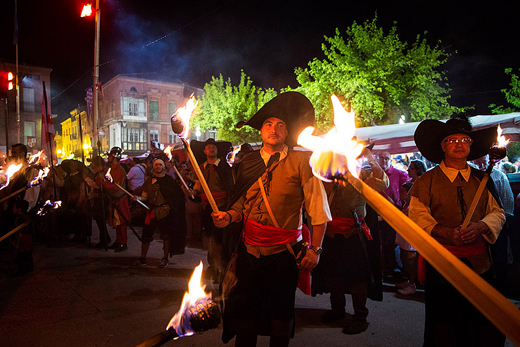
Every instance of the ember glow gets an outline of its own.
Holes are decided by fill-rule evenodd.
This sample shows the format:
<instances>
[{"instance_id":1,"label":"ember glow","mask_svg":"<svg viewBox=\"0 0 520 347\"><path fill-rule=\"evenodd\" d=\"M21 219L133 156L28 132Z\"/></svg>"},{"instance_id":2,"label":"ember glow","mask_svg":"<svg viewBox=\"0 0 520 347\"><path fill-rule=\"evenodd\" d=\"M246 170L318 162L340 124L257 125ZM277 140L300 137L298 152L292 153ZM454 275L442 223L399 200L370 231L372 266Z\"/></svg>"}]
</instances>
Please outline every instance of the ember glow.
<instances>
[{"instance_id":1,"label":"ember glow","mask_svg":"<svg viewBox=\"0 0 520 347\"><path fill-rule=\"evenodd\" d=\"M502 135L502 129L499 124L497 131L497 145L500 147L506 147L509 143L509 139L506 139L505 136Z\"/></svg>"},{"instance_id":2,"label":"ember glow","mask_svg":"<svg viewBox=\"0 0 520 347\"><path fill-rule=\"evenodd\" d=\"M355 141L355 115L353 111L349 112L345 110L336 96L332 94L331 98L334 112L334 125L330 131L323 137L315 136L312 135L314 128L309 126L301 132L298 138L298 144L308 149L313 151L310 162L314 175L323 180L329 182L331 177L344 174L349 171L357 178L357 158L363 150L363 144Z\"/></svg>"},{"instance_id":3,"label":"ember glow","mask_svg":"<svg viewBox=\"0 0 520 347\"><path fill-rule=\"evenodd\" d=\"M190 98L187 102L185 106L178 108L171 118L172 130L182 138L187 139L189 132L189 125L192 114L198 103L198 99L197 101L193 93Z\"/></svg>"},{"instance_id":4,"label":"ember glow","mask_svg":"<svg viewBox=\"0 0 520 347\"><path fill-rule=\"evenodd\" d=\"M207 303L212 302L212 298L211 294L207 294L204 292L205 286L201 285L203 266L202 260L199 265L195 268L192 276L189 282L188 288L188 292L185 293L180 309L173 317L170 321L166 329L173 328L179 337L186 336L191 336L195 332L190 324L190 319L192 315L196 315L199 310L207 305Z\"/></svg>"},{"instance_id":5,"label":"ember glow","mask_svg":"<svg viewBox=\"0 0 520 347\"><path fill-rule=\"evenodd\" d=\"M8 186L11 178L15 173L19 171L22 166L22 163L21 163L17 165L11 164L11 166L10 164L4 174L7 180L4 186L0 188L0 190Z\"/></svg>"},{"instance_id":6,"label":"ember glow","mask_svg":"<svg viewBox=\"0 0 520 347\"><path fill-rule=\"evenodd\" d=\"M62 202L60 201L53 201L47 200L37 213L38 216L43 216L52 210L61 207Z\"/></svg>"},{"instance_id":7,"label":"ember glow","mask_svg":"<svg viewBox=\"0 0 520 347\"><path fill-rule=\"evenodd\" d=\"M45 178L50 170L49 167L46 167L41 170L39 170L39 172L38 176L31 180L29 184L29 186L33 187L41 184L43 180L43 178Z\"/></svg>"}]
</instances>

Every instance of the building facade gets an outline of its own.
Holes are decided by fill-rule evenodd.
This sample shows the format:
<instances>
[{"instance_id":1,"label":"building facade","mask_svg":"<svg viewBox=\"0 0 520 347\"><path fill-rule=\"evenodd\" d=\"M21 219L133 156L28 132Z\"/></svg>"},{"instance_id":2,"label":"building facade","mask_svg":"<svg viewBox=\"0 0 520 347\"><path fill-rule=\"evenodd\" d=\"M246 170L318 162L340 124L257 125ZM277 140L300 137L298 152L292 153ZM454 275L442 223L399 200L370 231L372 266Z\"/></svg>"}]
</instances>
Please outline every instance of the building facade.
<instances>
[{"instance_id":1,"label":"building facade","mask_svg":"<svg viewBox=\"0 0 520 347\"><path fill-rule=\"evenodd\" d=\"M5 153L13 144L22 143L26 145L29 153L35 153L41 149L41 131L43 88L44 81L47 95L49 112L52 114L50 99L50 94L51 86L50 75L52 70L49 68L24 65L19 64L18 69L19 101L19 118L17 114L16 87L6 92L6 98L2 97L0 111L0 117L2 120L0 123L0 150ZM16 75L16 64L0 61L0 70L5 71L9 71Z\"/></svg>"},{"instance_id":2,"label":"building facade","mask_svg":"<svg viewBox=\"0 0 520 347\"><path fill-rule=\"evenodd\" d=\"M86 110L81 110L77 108L70 112L71 117L62 122L61 125L62 132L58 143L58 139L55 138L57 151L61 159L70 158L76 158L80 160L89 158L93 155L92 140L92 123L88 121Z\"/></svg>"},{"instance_id":3,"label":"building facade","mask_svg":"<svg viewBox=\"0 0 520 347\"><path fill-rule=\"evenodd\" d=\"M151 149L151 140L165 146L177 144L181 142L171 128L171 115L180 107L184 106L192 94L199 98L203 93L203 89L190 86L180 81L161 81L160 77L156 78L152 76L147 79L121 75L117 75L102 86L99 116L100 133L104 139L104 151L116 146L122 148L125 154L131 156L141 154Z\"/></svg>"}]
</instances>

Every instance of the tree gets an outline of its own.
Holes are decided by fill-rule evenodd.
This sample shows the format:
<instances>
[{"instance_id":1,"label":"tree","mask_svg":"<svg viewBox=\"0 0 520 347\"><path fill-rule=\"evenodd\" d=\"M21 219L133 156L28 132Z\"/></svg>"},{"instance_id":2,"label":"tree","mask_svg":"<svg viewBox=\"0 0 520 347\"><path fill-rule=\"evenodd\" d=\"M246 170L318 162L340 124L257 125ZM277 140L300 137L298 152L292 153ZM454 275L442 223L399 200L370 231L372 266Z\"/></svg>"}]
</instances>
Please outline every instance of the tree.
<instances>
[{"instance_id":1,"label":"tree","mask_svg":"<svg viewBox=\"0 0 520 347\"><path fill-rule=\"evenodd\" d=\"M406 121L417 121L428 118L441 118L465 110L452 106L448 103L450 89L444 72L439 69L447 60L449 55L437 46L432 47L418 35L415 42L410 47L399 39L395 24L386 35L382 28L377 27L377 17L360 25L355 22L346 31L346 39L342 37L338 28L334 37L325 37L325 43L321 46L326 58L321 60L316 58L309 63L307 68L296 68L295 73L300 86L295 89L306 95L316 108L318 127L324 130L331 126L333 113L330 98L331 94L335 94L348 106L353 108L361 125L394 124L404 115Z\"/></svg>"},{"instance_id":2,"label":"tree","mask_svg":"<svg viewBox=\"0 0 520 347\"><path fill-rule=\"evenodd\" d=\"M520 82L519 77L512 72L512 68L506 68L505 71L506 74L511 76L511 82L509 83L510 89L502 89L501 92L505 95L506 101L511 105L507 106L493 104L489 105L493 114L503 114L517 112L520 110ZM514 157L520 156L520 142L510 142L507 148L507 155L512 162Z\"/></svg>"},{"instance_id":3,"label":"tree","mask_svg":"<svg viewBox=\"0 0 520 347\"><path fill-rule=\"evenodd\" d=\"M246 126L236 130L235 125L241 121L247 121L262 106L277 95L273 89L264 90L254 86L250 78L242 70L239 86L233 86L229 77L225 82L221 74L218 79L213 76L211 82L204 86L205 93L202 97L196 111L192 122L192 126L198 125L204 131L211 129L216 128L219 140L225 140L237 144L261 141L258 131Z\"/></svg>"},{"instance_id":4,"label":"tree","mask_svg":"<svg viewBox=\"0 0 520 347\"><path fill-rule=\"evenodd\" d=\"M506 101L512 105L507 107L502 105L491 104L489 106L494 114L502 114L516 112L520 109L520 82L519 77L512 72L512 68L506 68L505 71L506 74L511 76L510 89L502 89L501 92L505 94Z\"/></svg>"}]
</instances>

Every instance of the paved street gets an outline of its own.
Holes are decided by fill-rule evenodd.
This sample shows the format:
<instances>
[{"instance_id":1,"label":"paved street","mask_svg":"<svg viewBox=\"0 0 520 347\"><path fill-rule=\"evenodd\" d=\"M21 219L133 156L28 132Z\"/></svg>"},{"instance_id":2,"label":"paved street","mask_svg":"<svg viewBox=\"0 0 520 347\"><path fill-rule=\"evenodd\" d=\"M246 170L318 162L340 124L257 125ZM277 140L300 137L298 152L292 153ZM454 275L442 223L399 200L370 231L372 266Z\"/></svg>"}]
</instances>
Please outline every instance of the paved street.
<instances>
[{"instance_id":1,"label":"paved street","mask_svg":"<svg viewBox=\"0 0 520 347\"><path fill-rule=\"evenodd\" d=\"M138 268L129 266L139 255L140 243L129 231L129 250L120 253L96 249L66 241L55 247L49 247L38 242L35 246L35 271L23 277L13 278L7 276L6 253L1 254L0 279L0 346L54 346L135 346L161 332L178 309L194 267L201 261L206 262L206 253L202 249L186 248L186 254L173 257L169 268L161 269L157 267L162 255L161 240L154 241L150 248L147 266ZM424 318L423 291L409 297L398 295L392 285L386 284L383 302L368 301L370 328L360 335L348 336L341 333L342 322L332 326L322 324L318 317L329 308L328 296L308 297L298 291L296 303L296 336L291 345L299 346L421 346ZM220 339L221 331L221 327L214 330L168 342L165 346L224 346ZM260 337L258 346L268 346L268 338ZM205 280L208 289L212 288L210 281ZM113 240L115 235L114 230L109 229ZM506 346L514 346L509 340ZM93 237L92 242L97 243L97 238Z\"/></svg>"}]
</instances>

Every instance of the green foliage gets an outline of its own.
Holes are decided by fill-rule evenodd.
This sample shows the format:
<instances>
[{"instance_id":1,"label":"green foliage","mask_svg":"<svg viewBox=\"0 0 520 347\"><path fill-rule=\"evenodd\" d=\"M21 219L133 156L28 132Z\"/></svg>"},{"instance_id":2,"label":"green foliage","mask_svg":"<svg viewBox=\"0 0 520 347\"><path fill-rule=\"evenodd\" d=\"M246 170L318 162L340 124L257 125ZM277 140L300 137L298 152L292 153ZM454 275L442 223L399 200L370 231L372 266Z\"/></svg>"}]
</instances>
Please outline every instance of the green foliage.
<instances>
[{"instance_id":1,"label":"green foliage","mask_svg":"<svg viewBox=\"0 0 520 347\"><path fill-rule=\"evenodd\" d=\"M447 60L448 54L437 46L432 47L418 35L416 40L409 48L407 43L400 41L395 24L386 35L382 28L377 27L377 17L360 25L355 22L346 30L346 38L342 37L338 28L334 37L326 37L322 49L326 58L322 60L316 58L309 63L307 68L296 68L295 72L299 86L296 90L301 92L309 98L315 107L317 116L317 126L323 130L328 129L332 123L333 115L330 97L334 92L346 106L354 108L359 125L395 124L403 114L406 121L417 121L429 118L442 118L465 109L452 106L448 103L450 89L444 72L439 69Z\"/></svg>"},{"instance_id":2,"label":"green foliage","mask_svg":"<svg viewBox=\"0 0 520 347\"><path fill-rule=\"evenodd\" d=\"M257 130L245 126L240 129L236 129L235 126L239 121L247 121L260 108L267 102L276 96L276 92L272 89L264 90L254 86L250 78L242 71L239 86L233 86L229 77L225 82L222 76L212 78L211 82L204 86L205 93L202 97L196 110L191 125L192 128L199 126L202 131L210 129L216 128L218 140L230 141L234 144L241 144L247 142L260 142L261 138Z\"/></svg>"},{"instance_id":3,"label":"green foliage","mask_svg":"<svg viewBox=\"0 0 520 347\"><path fill-rule=\"evenodd\" d=\"M520 108L520 81L518 76L513 73L511 68L506 68L505 71L506 74L511 76L511 82L509 83L510 89L502 89L501 92L505 94L506 101L513 106L507 106L492 104L488 107L492 109L492 113L497 114L503 114L507 113L518 112Z\"/></svg>"}]
</instances>

